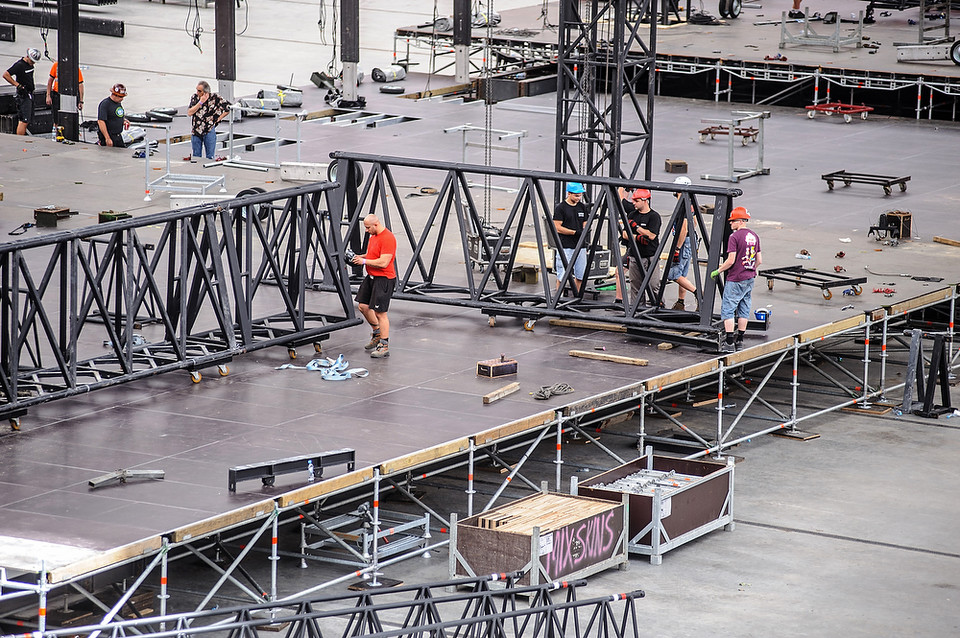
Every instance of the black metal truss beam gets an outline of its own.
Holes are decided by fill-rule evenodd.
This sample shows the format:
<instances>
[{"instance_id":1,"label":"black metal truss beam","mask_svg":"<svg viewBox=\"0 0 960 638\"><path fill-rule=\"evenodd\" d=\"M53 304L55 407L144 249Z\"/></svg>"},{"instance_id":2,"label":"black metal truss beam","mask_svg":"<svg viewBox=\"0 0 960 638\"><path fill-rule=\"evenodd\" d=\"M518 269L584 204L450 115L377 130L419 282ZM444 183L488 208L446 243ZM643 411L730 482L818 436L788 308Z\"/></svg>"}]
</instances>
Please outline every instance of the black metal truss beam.
<instances>
[{"instance_id":1,"label":"black metal truss beam","mask_svg":"<svg viewBox=\"0 0 960 638\"><path fill-rule=\"evenodd\" d=\"M555 192L571 176L557 173L488 167L334 151L331 155L351 175L361 163L367 180L355 189L346 185L346 196L357 199L345 224L344 237L358 238L362 216L375 212L398 237L397 283L396 299L480 309L484 314L515 316L535 321L544 317L589 320L591 311L604 311L603 320L652 331L665 341L676 338L708 348L717 348L718 329L712 314L718 283L701 275L699 267L693 267L700 312L674 311L661 308L667 281L667 269L662 270L658 293L653 293L653 270L645 273L639 297L631 294L622 264L619 228L627 221L616 190L620 186L647 188L673 200L675 192L682 194L663 228L669 229L686 214L694 255L706 254L708 272L718 267L727 217L734 198L743 193L738 189L617 180L601 177L579 177L597 197L589 206L588 226L593 243L579 246L592 259L598 250L610 248L612 267L616 267L624 295L623 306L587 298L585 285L578 295L564 296L563 291L573 276L569 267L558 289L544 276L536 287L511 281L521 241L533 243L539 270L544 275L553 265L547 245L560 245L552 220L553 204L545 194ZM470 183L482 183L489 178L508 178L522 182L502 218L492 223L500 233L492 239L484 232L488 224L470 190ZM395 171L408 183L414 170L416 183L442 184L428 210L412 210L399 190ZM713 225L708 229L697 201L713 199ZM677 249L676 236L664 234L661 249L671 255ZM639 255L638 246L631 241L626 254ZM481 254L470 255L471 242L479 246Z\"/></svg>"},{"instance_id":2,"label":"black metal truss beam","mask_svg":"<svg viewBox=\"0 0 960 638\"><path fill-rule=\"evenodd\" d=\"M340 238L341 199L327 197L337 184L323 183L239 198L213 204L0 244L0 417L16 418L33 405L174 370L196 370L224 363L245 352L277 345L319 344L330 332L361 323L352 304Z\"/></svg>"},{"instance_id":3,"label":"black metal truss beam","mask_svg":"<svg viewBox=\"0 0 960 638\"><path fill-rule=\"evenodd\" d=\"M555 167L558 172L564 173L636 178L640 175L649 181L652 173L652 158L649 152L653 142L654 70L656 50L656 2L649 0L623 0L583 3L578 0L562 0L560 4L559 30ZM622 167L624 146L633 143L634 155L628 173ZM626 115L637 117L635 130L626 130L623 126Z\"/></svg>"},{"instance_id":4,"label":"black metal truss beam","mask_svg":"<svg viewBox=\"0 0 960 638\"><path fill-rule=\"evenodd\" d=\"M59 20L56 12L49 9L36 9L5 4L0 4L0 22L4 22L34 27L43 27L53 29L59 29ZM124 38L124 22L105 18L86 16L80 16L76 28L81 33L85 33Z\"/></svg>"}]
</instances>

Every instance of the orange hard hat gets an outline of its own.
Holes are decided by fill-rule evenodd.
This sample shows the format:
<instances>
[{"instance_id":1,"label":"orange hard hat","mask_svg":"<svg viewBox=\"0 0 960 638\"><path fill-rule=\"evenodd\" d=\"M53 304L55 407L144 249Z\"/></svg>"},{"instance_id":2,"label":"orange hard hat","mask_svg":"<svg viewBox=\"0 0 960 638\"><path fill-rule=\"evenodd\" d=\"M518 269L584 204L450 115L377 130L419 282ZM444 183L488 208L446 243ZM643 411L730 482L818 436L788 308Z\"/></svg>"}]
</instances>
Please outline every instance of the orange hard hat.
<instances>
[{"instance_id":1,"label":"orange hard hat","mask_svg":"<svg viewBox=\"0 0 960 638\"><path fill-rule=\"evenodd\" d=\"M729 221L736 220L749 220L750 216L746 208L742 206L738 206L733 209L729 217Z\"/></svg>"},{"instance_id":2,"label":"orange hard hat","mask_svg":"<svg viewBox=\"0 0 960 638\"><path fill-rule=\"evenodd\" d=\"M649 200L652 196L650 191L642 188L637 188L632 194L632 199L636 200L639 199Z\"/></svg>"},{"instance_id":3,"label":"orange hard hat","mask_svg":"<svg viewBox=\"0 0 960 638\"><path fill-rule=\"evenodd\" d=\"M121 83L117 83L111 88L111 92L116 95L121 96L126 96L127 92L126 87Z\"/></svg>"}]
</instances>

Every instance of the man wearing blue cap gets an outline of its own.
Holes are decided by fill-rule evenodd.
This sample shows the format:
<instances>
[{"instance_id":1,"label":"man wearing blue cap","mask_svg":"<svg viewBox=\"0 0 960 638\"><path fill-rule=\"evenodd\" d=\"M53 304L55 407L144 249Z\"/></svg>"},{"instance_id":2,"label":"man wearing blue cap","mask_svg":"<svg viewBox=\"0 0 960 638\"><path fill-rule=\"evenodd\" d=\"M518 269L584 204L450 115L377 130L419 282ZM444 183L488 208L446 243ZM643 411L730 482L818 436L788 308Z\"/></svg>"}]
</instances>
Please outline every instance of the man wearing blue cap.
<instances>
[{"instance_id":1,"label":"man wearing blue cap","mask_svg":"<svg viewBox=\"0 0 960 638\"><path fill-rule=\"evenodd\" d=\"M578 294L586 272L588 236L583 240L583 248L574 255L575 249L582 235L584 235L588 212L586 207L582 200L585 189L582 183L571 182L566 185L566 198L556 206L553 217L553 221L560 240L560 247L566 257L566 262L573 268L574 293ZM555 268L558 279L558 285L562 281L566 271L559 252L555 260Z\"/></svg>"}]
</instances>

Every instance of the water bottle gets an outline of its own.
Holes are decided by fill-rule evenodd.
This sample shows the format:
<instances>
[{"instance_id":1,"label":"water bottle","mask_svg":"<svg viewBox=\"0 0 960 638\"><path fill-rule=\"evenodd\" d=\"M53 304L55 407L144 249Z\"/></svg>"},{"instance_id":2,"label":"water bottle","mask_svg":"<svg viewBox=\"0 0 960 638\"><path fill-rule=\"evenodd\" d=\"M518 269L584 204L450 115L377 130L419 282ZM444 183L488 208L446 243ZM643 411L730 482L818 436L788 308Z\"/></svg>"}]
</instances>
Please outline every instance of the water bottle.
<instances>
[{"instance_id":1,"label":"water bottle","mask_svg":"<svg viewBox=\"0 0 960 638\"><path fill-rule=\"evenodd\" d=\"M313 482L315 477L314 476L314 463L312 459L310 459L307 464L308 474L308 482Z\"/></svg>"},{"instance_id":2,"label":"water bottle","mask_svg":"<svg viewBox=\"0 0 960 638\"><path fill-rule=\"evenodd\" d=\"M56 141L57 139L57 127L55 123L54 123L52 127L51 134L51 140Z\"/></svg>"},{"instance_id":3,"label":"water bottle","mask_svg":"<svg viewBox=\"0 0 960 638\"><path fill-rule=\"evenodd\" d=\"M796 255L795 253L795 258L800 259L811 260L812 256L808 254L797 253Z\"/></svg>"}]
</instances>

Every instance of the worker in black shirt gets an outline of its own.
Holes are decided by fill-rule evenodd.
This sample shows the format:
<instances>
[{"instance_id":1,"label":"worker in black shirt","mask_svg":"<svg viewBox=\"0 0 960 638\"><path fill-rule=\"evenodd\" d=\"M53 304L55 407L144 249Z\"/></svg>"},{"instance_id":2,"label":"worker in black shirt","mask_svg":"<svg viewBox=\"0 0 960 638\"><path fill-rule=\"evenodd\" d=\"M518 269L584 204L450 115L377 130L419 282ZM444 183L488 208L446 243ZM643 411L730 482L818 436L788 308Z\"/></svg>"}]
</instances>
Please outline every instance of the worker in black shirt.
<instances>
[{"instance_id":1,"label":"worker in black shirt","mask_svg":"<svg viewBox=\"0 0 960 638\"><path fill-rule=\"evenodd\" d=\"M627 215L627 226L621 229L621 242L628 246L631 292L635 297L640 294L645 273L651 270L654 272L650 282L650 291L656 298L660 285L659 250L659 235L661 227L661 216L650 207L651 192L646 189L637 189L629 194L622 186L618 191L623 208ZM633 254L631 246L635 242L639 255Z\"/></svg>"},{"instance_id":2,"label":"worker in black shirt","mask_svg":"<svg viewBox=\"0 0 960 638\"><path fill-rule=\"evenodd\" d=\"M124 148L126 144L122 137L122 132L125 128L129 128L129 122L125 117L125 112L122 105L122 101L127 94L124 84L118 83L111 88L111 94L100 102L98 109L98 139L101 146Z\"/></svg>"},{"instance_id":3,"label":"worker in black shirt","mask_svg":"<svg viewBox=\"0 0 960 638\"><path fill-rule=\"evenodd\" d=\"M571 182L566 185L566 196L564 200L557 204L553 216L554 226L559 236L560 248L566 258L566 264L573 269L574 294L578 294L583 280L586 274L588 237L584 239L582 248L574 254L575 249L581 237L584 233L588 214L587 208L582 199L585 188L581 183ZM555 269L559 284L563 279L566 271L559 250L555 259Z\"/></svg>"},{"instance_id":4,"label":"worker in black shirt","mask_svg":"<svg viewBox=\"0 0 960 638\"><path fill-rule=\"evenodd\" d=\"M41 52L34 48L29 48L25 56L16 61L8 70L4 72L3 77L7 82L16 88L16 102L18 117L17 135L26 135L29 124L33 117L34 111L34 94L35 88L34 75L35 65L41 58Z\"/></svg>"}]
</instances>

